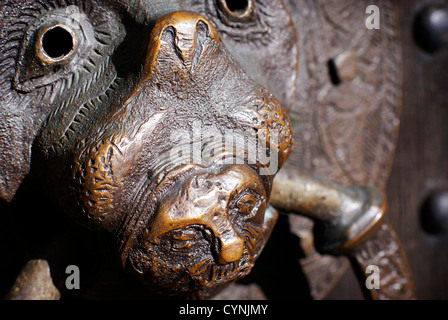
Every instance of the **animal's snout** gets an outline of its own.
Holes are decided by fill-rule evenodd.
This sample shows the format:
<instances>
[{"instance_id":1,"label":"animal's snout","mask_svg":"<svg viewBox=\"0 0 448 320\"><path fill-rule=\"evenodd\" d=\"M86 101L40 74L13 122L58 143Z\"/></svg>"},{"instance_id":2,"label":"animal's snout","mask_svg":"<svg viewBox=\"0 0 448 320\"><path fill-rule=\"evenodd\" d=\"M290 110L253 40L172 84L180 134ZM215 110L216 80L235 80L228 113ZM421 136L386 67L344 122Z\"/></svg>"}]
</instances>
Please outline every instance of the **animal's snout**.
<instances>
[{"instance_id":1,"label":"animal's snout","mask_svg":"<svg viewBox=\"0 0 448 320\"><path fill-rule=\"evenodd\" d=\"M218 283L217 274L234 279L248 272L261 249L266 229L265 212L272 184L273 176L284 163L293 145L291 128L287 114L273 95L248 75L230 54L213 26L201 15L190 12L174 12L155 21L148 41L146 55L138 78L132 90L112 108L116 111L100 120L98 134L88 138L75 155L72 167L73 181L71 189L78 202L73 206L82 208L74 213L82 222L113 233L118 240L118 251L124 268L162 287L174 282L190 291L190 285L182 284L181 277L192 277L199 287ZM161 270L171 270L162 277Z\"/></svg>"}]
</instances>

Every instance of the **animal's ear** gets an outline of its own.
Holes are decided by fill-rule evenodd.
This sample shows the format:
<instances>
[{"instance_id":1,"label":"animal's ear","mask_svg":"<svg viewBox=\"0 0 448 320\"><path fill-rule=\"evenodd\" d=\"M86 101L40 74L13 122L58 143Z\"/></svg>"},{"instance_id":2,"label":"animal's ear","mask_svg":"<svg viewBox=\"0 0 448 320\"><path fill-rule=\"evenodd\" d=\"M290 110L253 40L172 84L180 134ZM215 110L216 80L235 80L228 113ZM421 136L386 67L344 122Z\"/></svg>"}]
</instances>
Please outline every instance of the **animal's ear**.
<instances>
[{"instance_id":1,"label":"animal's ear","mask_svg":"<svg viewBox=\"0 0 448 320\"><path fill-rule=\"evenodd\" d=\"M31 152L32 139L35 135L32 129L32 125L27 117L11 114L7 115L2 111L9 106L2 105L0 115L0 198L7 201L11 201L20 185L30 170Z\"/></svg>"},{"instance_id":2,"label":"animal's ear","mask_svg":"<svg viewBox=\"0 0 448 320\"><path fill-rule=\"evenodd\" d=\"M17 23L19 20L19 13L12 4L8 2L0 5L1 12L0 15L0 199L8 201L11 201L30 168L31 146L34 135L31 131L33 124L31 110L25 111L22 103L18 103L17 95L12 88L12 83L17 63L18 53L20 46L20 42L26 25Z\"/></svg>"},{"instance_id":3,"label":"animal's ear","mask_svg":"<svg viewBox=\"0 0 448 320\"><path fill-rule=\"evenodd\" d=\"M39 14L36 9L27 7L28 2L20 3L8 1L0 5L0 122L0 200L11 201L30 169L32 143L38 131L44 120L49 107L40 102L49 95L47 91L39 94L27 94L14 89L14 78L20 66L19 59L28 27L33 19L33 15Z\"/></svg>"},{"instance_id":4,"label":"animal's ear","mask_svg":"<svg viewBox=\"0 0 448 320\"><path fill-rule=\"evenodd\" d=\"M72 125L81 106L92 100L109 87L116 77L115 60L110 58L125 37L125 29L121 22L117 9L107 7L108 1L84 1L26 0L20 1L0 0L0 199L11 201L30 169L32 145L40 130L45 133L40 137L38 149L45 155L51 146L65 143L69 136L77 134ZM96 111L92 106L92 113Z\"/></svg>"}]
</instances>

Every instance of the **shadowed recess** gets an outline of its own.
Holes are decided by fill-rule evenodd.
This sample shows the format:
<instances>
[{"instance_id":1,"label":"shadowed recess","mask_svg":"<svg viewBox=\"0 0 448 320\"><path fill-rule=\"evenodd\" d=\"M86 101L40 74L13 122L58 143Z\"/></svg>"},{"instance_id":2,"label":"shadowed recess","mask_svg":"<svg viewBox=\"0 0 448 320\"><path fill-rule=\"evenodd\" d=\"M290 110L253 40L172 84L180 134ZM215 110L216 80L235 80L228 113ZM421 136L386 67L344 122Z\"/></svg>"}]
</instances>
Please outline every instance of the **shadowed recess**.
<instances>
[{"instance_id":1,"label":"shadowed recess","mask_svg":"<svg viewBox=\"0 0 448 320\"><path fill-rule=\"evenodd\" d=\"M68 55L73 48L73 40L72 36L68 31L61 27L55 27L55 28L48 30L42 38L42 46L48 56L53 59L58 59Z\"/></svg>"},{"instance_id":2,"label":"shadowed recess","mask_svg":"<svg viewBox=\"0 0 448 320\"><path fill-rule=\"evenodd\" d=\"M239 15L244 14L244 13L247 9L249 5L249 0L227 0L225 1L229 10L234 13Z\"/></svg>"}]
</instances>

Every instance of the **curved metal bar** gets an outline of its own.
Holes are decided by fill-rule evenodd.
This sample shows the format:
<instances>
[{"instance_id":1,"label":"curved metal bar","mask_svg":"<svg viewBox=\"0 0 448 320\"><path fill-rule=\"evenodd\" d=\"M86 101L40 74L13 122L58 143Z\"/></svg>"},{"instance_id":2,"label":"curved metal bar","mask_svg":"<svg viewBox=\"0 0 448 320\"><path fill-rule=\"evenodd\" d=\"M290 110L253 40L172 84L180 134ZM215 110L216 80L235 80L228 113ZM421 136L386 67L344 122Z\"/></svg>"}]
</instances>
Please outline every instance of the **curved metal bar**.
<instances>
[{"instance_id":1,"label":"curved metal bar","mask_svg":"<svg viewBox=\"0 0 448 320\"><path fill-rule=\"evenodd\" d=\"M350 187L340 186L331 182L318 179L302 172L290 170L278 174L275 180L270 200L271 205L283 212L300 214L313 220L315 224L314 232L316 249L322 253L347 256L350 260L366 298L371 299L415 299L416 295L410 268L398 238L392 228L384 221L385 207L385 198L376 187L354 186ZM377 272L378 282L369 285L371 277L370 269Z\"/></svg>"}]
</instances>

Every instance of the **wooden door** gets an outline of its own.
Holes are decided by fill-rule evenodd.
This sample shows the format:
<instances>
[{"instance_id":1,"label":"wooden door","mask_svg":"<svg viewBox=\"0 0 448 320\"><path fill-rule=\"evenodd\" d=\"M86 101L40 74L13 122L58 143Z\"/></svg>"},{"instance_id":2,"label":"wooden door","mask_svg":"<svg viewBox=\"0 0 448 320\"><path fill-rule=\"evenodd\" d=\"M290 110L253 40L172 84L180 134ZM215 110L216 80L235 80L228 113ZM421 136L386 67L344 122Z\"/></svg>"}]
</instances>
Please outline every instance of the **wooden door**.
<instances>
[{"instance_id":1,"label":"wooden door","mask_svg":"<svg viewBox=\"0 0 448 320\"><path fill-rule=\"evenodd\" d=\"M415 18L426 6L441 4L448 8L448 1L406 0L408 1L397 1L400 19L403 71L403 104L400 131L394 163L387 188L389 220L400 238L412 270L419 299L448 299L448 232L437 235L427 233L421 225L422 206L429 195L436 190L448 191L448 52L447 46L433 53L427 53L416 44L413 31ZM328 296L327 299L362 299L361 291L350 269Z\"/></svg>"}]
</instances>

